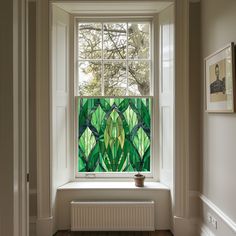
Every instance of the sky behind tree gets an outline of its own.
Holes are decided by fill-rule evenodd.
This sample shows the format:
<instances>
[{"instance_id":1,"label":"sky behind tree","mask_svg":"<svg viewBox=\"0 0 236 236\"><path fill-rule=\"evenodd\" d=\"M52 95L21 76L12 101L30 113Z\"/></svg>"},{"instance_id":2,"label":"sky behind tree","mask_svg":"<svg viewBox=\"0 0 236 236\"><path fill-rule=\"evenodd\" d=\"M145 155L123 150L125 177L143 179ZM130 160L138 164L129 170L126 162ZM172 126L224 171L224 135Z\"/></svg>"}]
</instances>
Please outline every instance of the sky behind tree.
<instances>
[{"instance_id":1,"label":"sky behind tree","mask_svg":"<svg viewBox=\"0 0 236 236\"><path fill-rule=\"evenodd\" d=\"M96 96L104 95L109 96L113 95L118 96L130 95L131 96L150 95L150 23L127 23L123 22L119 23L102 23L96 22L94 23L78 23L78 67L79 95Z\"/></svg>"}]
</instances>

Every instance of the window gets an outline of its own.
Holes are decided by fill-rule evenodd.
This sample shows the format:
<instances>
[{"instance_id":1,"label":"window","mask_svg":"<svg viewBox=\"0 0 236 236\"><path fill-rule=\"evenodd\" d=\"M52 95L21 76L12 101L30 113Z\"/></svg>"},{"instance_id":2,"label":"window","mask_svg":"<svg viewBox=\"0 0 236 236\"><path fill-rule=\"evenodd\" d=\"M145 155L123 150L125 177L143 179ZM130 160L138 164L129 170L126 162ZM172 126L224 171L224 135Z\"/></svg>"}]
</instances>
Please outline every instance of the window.
<instances>
[{"instance_id":1,"label":"window","mask_svg":"<svg viewBox=\"0 0 236 236\"><path fill-rule=\"evenodd\" d=\"M110 19L96 21L77 19L76 29L77 63L76 98L77 129L76 156L76 168L77 176L87 176L91 175L100 176L129 176L138 171L144 172L148 175L152 176L153 166L152 144L153 136L153 121L155 112L153 112L153 98L154 92L152 66L152 25L150 20L136 20L130 21L122 20L114 22Z\"/></svg>"}]
</instances>

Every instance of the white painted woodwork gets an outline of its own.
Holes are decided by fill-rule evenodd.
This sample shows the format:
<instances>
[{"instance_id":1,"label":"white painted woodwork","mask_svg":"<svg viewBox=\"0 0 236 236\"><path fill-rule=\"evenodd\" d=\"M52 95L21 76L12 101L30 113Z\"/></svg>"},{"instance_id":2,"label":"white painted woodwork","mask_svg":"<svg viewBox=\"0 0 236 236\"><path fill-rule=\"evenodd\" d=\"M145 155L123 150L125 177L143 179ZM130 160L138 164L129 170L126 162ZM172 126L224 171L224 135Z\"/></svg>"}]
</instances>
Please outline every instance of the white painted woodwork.
<instances>
[{"instance_id":1,"label":"white painted woodwork","mask_svg":"<svg viewBox=\"0 0 236 236\"><path fill-rule=\"evenodd\" d=\"M51 178L52 174L51 169L50 140L50 127L51 123L50 116L50 80L49 73L50 69L49 56L49 48L50 50L49 41L49 4L48 0L37 1L36 12L36 83L36 121L37 129L36 127L37 165L37 218L36 227L37 235L44 236L52 236L52 225L51 182Z\"/></svg>"},{"instance_id":2,"label":"white painted woodwork","mask_svg":"<svg viewBox=\"0 0 236 236\"><path fill-rule=\"evenodd\" d=\"M13 210L14 218L14 236L29 236L29 184L27 181L26 176L29 171L28 169L29 147L29 115L29 106L28 108L29 101L28 94L29 90L28 85L28 34L27 30L28 20L28 10L27 1L21 0L17 3L13 0L13 23L15 32L13 34L13 51L14 65L13 69L14 84L13 97L14 101L13 110L14 123L13 124L14 146L14 167L13 171L15 171L14 176L14 195L13 193L14 199L17 195L18 200L15 199L14 204L14 212ZM18 168L18 171L15 169Z\"/></svg>"},{"instance_id":3,"label":"white painted woodwork","mask_svg":"<svg viewBox=\"0 0 236 236\"><path fill-rule=\"evenodd\" d=\"M27 40L26 23L27 13L25 0L2 1L0 10L1 20L0 28L1 32L0 43L0 96L0 107L1 111L0 120L0 145L1 149L0 162L1 175L0 184L1 191L0 196L0 235L15 236L28 236L27 227L28 210L27 203L27 185L26 181L27 163L27 135L28 127L27 94L28 90L27 85L27 57L26 44Z\"/></svg>"},{"instance_id":4,"label":"white painted woodwork","mask_svg":"<svg viewBox=\"0 0 236 236\"><path fill-rule=\"evenodd\" d=\"M156 187L152 186L145 188L127 187L128 184L134 186L133 182L128 183L124 183L123 188L122 187L122 183L114 183L113 187L109 188L107 182L106 186L102 187L102 184L98 183L79 183L68 184L64 187L58 188L57 199L57 207L58 205L57 214L58 230L66 230L70 229L70 214L71 216L70 207L70 201L142 201L153 200L155 203L154 209L155 219L155 229L171 229L171 208L170 193L169 189L162 188L165 186Z\"/></svg>"},{"instance_id":5,"label":"white painted woodwork","mask_svg":"<svg viewBox=\"0 0 236 236\"><path fill-rule=\"evenodd\" d=\"M191 194L192 191L199 191L200 187L200 177L201 175L200 168L201 162L200 164L201 148L201 102L202 96L200 92L201 90L201 80L199 79L201 76L201 42L200 26L201 22L200 17L201 14L200 9L200 3L195 2L190 4L189 9L189 173L191 173L189 176L189 187L190 191L189 206L189 217L199 217L200 213L199 200L195 194Z\"/></svg>"},{"instance_id":6,"label":"white painted woodwork","mask_svg":"<svg viewBox=\"0 0 236 236\"><path fill-rule=\"evenodd\" d=\"M161 159L160 168L160 181L164 183L171 188L173 188L173 99L174 87L173 89L174 81L174 6L172 5L160 13L159 14L159 31L160 36L159 63L159 97L160 130L160 155Z\"/></svg>"},{"instance_id":7,"label":"white painted woodwork","mask_svg":"<svg viewBox=\"0 0 236 236\"><path fill-rule=\"evenodd\" d=\"M155 231L154 222L154 201L85 201L87 202L79 201L73 201L70 203L71 211L71 231Z\"/></svg>"},{"instance_id":8,"label":"white painted woodwork","mask_svg":"<svg viewBox=\"0 0 236 236\"><path fill-rule=\"evenodd\" d=\"M206 225L202 224L200 224L199 229L199 235L202 236L215 236L215 235Z\"/></svg>"},{"instance_id":9,"label":"white painted woodwork","mask_svg":"<svg viewBox=\"0 0 236 236\"><path fill-rule=\"evenodd\" d=\"M189 0L177 0L175 4L175 58L174 63L175 79L174 88L175 86L174 99L175 104L174 111L174 216L185 221L185 218L188 218L189 210L189 70L189 4Z\"/></svg>"},{"instance_id":10,"label":"white painted woodwork","mask_svg":"<svg viewBox=\"0 0 236 236\"><path fill-rule=\"evenodd\" d=\"M175 215L174 220L174 231L173 235L178 236L199 236L199 219L197 218L190 218L176 217Z\"/></svg>"},{"instance_id":11,"label":"white painted woodwork","mask_svg":"<svg viewBox=\"0 0 236 236\"><path fill-rule=\"evenodd\" d=\"M145 180L145 182L144 187L140 188L141 187L136 187L134 182L135 181L131 180L129 182L125 181L126 182L106 181L102 182L102 181L97 182L93 181L94 182L88 181L81 182L81 181L74 182L70 182L58 188L58 190L92 190L90 189L96 190L94 189L101 190L140 190L145 191L154 190L169 190L169 189L166 185L162 184L159 182L149 182Z\"/></svg>"},{"instance_id":12,"label":"white painted woodwork","mask_svg":"<svg viewBox=\"0 0 236 236\"><path fill-rule=\"evenodd\" d=\"M30 178L29 187L29 216L31 217L37 215L37 164L36 141L36 83L36 53L36 3L31 1L32 2L28 2L28 68L29 80L28 78L29 84L29 129L29 168Z\"/></svg>"},{"instance_id":13,"label":"white painted woodwork","mask_svg":"<svg viewBox=\"0 0 236 236\"><path fill-rule=\"evenodd\" d=\"M14 219L13 213L14 209L14 200L16 200L16 206L15 210L19 211L18 196L19 196L18 183L18 179L13 179L14 174L18 174L18 162L14 164L14 162L19 158L18 139L18 117L19 115L17 106L16 97L18 94L18 67L14 68L13 64L15 62L17 65L19 60L13 59L13 55L18 57L18 41L17 43L18 35L17 31L19 26L16 24L17 28L13 29L13 22L16 23L18 19L18 14L13 19L13 12L18 12L18 6L13 6L12 2L8 1L2 3L0 10L1 19L8 22L8 27L4 24L0 25L1 34L5 34L3 38L1 35L0 42L0 48L1 52L0 57L1 62L0 69L0 97L1 95L0 104L1 111L0 126L1 131L0 134L0 139L1 153L0 162L1 174L0 185L1 189L0 200L0 235L6 235L13 236L13 229L12 224L16 223L16 230L19 226L18 218ZM13 183L15 183L16 189L15 197L13 191ZM16 68L15 77L12 72ZM13 96L14 85L16 90ZM13 165L17 168L14 172ZM15 119L13 121L13 114L15 115ZM13 36L16 37L14 42ZM13 49L13 45L15 46L15 50ZM16 135L16 139L14 139L14 135ZM9 206L6 202L10 202ZM15 129L12 128L16 125ZM8 101L8 104L5 102Z\"/></svg>"},{"instance_id":14,"label":"white painted woodwork","mask_svg":"<svg viewBox=\"0 0 236 236\"><path fill-rule=\"evenodd\" d=\"M114 1L109 1L109 5L108 3L103 1L99 2L99 4L94 4L94 2L85 1L63 2L55 1L57 6L66 11L72 14L126 14L124 13L131 14L142 14L159 13L173 3L170 1L130 1L125 2L125 4L121 1L116 1L112 0Z\"/></svg>"},{"instance_id":15,"label":"white painted woodwork","mask_svg":"<svg viewBox=\"0 0 236 236\"><path fill-rule=\"evenodd\" d=\"M70 122L71 116L71 98L70 81L70 60L69 56L70 44L70 15L54 5L52 8L52 77L52 150L52 206L54 219L56 212L56 196L57 188L71 180L73 177L73 169L72 165L73 161L73 149L71 149L71 136L70 127L72 126ZM54 221L54 232L56 229L56 218Z\"/></svg>"}]
</instances>

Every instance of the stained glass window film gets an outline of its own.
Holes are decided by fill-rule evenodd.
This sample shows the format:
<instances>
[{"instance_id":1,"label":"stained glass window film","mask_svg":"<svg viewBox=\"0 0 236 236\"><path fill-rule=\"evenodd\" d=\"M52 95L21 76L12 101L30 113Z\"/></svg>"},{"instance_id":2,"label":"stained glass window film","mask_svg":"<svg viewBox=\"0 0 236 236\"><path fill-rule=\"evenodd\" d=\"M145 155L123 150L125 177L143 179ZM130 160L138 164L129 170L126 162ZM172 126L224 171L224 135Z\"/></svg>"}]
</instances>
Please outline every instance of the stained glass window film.
<instances>
[{"instance_id":1,"label":"stained glass window film","mask_svg":"<svg viewBox=\"0 0 236 236\"><path fill-rule=\"evenodd\" d=\"M77 141L78 151L78 172L134 172L139 171L146 172L150 171L151 117L152 98L78 98L78 137Z\"/></svg>"}]
</instances>

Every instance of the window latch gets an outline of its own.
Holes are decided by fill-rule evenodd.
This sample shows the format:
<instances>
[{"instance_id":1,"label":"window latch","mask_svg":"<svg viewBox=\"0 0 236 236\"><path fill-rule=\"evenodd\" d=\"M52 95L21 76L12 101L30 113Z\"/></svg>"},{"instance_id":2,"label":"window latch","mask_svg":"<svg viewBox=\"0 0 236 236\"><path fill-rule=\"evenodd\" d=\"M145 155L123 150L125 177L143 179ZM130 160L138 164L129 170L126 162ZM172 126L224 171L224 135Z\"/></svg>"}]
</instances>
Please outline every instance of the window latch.
<instances>
[{"instance_id":1,"label":"window latch","mask_svg":"<svg viewBox=\"0 0 236 236\"><path fill-rule=\"evenodd\" d=\"M86 173L85 176L87 178L95 178L97 176L93 173Z\"/></svg>"}]
</instances>

